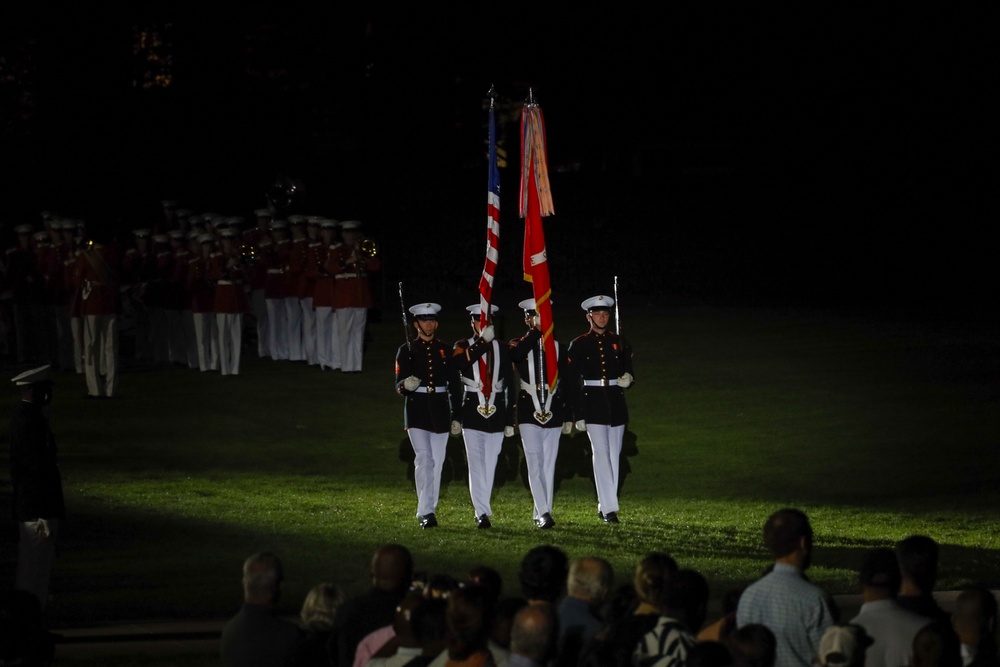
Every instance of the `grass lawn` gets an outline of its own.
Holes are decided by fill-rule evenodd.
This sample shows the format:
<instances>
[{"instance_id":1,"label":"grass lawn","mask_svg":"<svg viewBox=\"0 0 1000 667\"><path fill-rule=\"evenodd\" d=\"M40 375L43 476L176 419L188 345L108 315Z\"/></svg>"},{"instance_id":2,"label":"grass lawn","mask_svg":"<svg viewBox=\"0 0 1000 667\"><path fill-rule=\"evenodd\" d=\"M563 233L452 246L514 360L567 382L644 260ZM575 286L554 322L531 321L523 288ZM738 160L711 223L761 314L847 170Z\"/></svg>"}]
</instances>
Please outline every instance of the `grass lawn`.
<instances>
[{"instance_id":1,"label":"grass lawn","mask_svg":"<svg viewBox=\"0 0 1000 667\"><path fill-rule=\"evenodd\" d=\"M87 401L83 376L62 373L57 380L54 422L69 513L53 578L49 615L54 629L130 619L227 617L240 606L241 561L254 550L273 550L284 560L287 576L281 611L295 615L309 587L330 579L353 593L365 589L371 552L382 542L402 542L413 551L418 570L462 576L473 564L490 563L504 575L507 593L517 593L516 572L522 554L539 543L557 544L572 557L597 553L609 559L623 583L646 551L660 548L707 575L715 598L756 578L769 561L761 546L761 525L771 511L790 504L808 511L817 535L811 578L834 594L856 592L855 571L865 550L917 533L929 534L942 544L941 589L976 581L1000 588L1000 482L997 336L986 328L773 309L671 308L628 315L626 334L635 348L636 384L628 390L630 412L619 526L598 521L584 435L562 437L553 531L535 530L516 437L506 441L493 498L493 530L476 530L467 488L461 440L452 438L435 531L421 531L416 523L411 451L402 428L402 400L393 390L393 358L402 338L401 322L389 317L371 324L363 374L342 374L245 355L239 377L178 368L126 371L113 401ZM564 343L585 329L580 311L556 312L557 336ZM468 333L464 314L444 317L439 335L453 341ZM7 517L0 575L12 582L15 553ZM503 336L520 335L522 322L516 313L497 323ZM11 390L0 407L10 413L16 398Z\"/></svg>"}]
</instances>

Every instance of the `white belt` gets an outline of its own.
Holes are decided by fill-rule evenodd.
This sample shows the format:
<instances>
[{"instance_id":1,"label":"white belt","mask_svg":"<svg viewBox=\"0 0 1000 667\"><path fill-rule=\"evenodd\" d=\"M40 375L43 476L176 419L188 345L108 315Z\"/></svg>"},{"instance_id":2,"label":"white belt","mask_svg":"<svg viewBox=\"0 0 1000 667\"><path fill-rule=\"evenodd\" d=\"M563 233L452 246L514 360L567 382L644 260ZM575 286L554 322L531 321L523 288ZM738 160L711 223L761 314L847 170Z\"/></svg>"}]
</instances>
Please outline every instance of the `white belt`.
<instances>
[{"instance_id":1,"label":"white belt","mask_svg":"<svg viewBox=\"0 0 1000 667\"><path fill-rule=\"evenodd\" d=\"M544 386L540 384L531 384L522 380L521 383L521 389L529 393L540 391Z\"/></svg>"},{"instance_id":2,"label":"white belt","mask_svg":"<svg viewBox=\"0 0 1000 667\"><path fill-rule=\"evenodd\" d=\"M444 393L447 391L447 387L439 386L435 387L423 386L419 386L414 392L421 393Z\"/></svg>"},{"instance_id":3,"label":"white belt","mask_svg":"<svg viewBox=\"0 0 1000 667\"><path fill-rule=\"evenodd\" d=\"M284 269L268 269L267 272L269 274L280 274L284 273Z\"/></svg>"},{"instance_id":4,"label":"white belt","mask_svg":"<svg viewBox=\"0 0 1000 667\"><path fill-rule=\"evenodd\" d=\"M602 379L600 380L584 380L584 386L618 386L618 379Z\"/></svg>"},{"instance_id":5,"label":"white belt","mask_svg":"<svg viewBox=\"0 0 1000 667\"><path fill-rule=\"evenodd\" d=\"M340 274L335 275L336 280L337 279L357 278L358 274L356 273L342 273Z\"/></svg>"}]
</instances>

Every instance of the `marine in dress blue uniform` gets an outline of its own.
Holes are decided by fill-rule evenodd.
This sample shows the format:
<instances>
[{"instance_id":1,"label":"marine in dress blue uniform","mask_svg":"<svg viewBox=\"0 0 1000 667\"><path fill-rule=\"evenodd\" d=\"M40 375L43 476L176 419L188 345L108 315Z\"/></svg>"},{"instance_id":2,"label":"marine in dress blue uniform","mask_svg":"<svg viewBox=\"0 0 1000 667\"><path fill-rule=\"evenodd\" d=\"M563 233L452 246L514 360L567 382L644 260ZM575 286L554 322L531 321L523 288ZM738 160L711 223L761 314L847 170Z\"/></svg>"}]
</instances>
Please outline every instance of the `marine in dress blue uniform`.
<instances>
[{"instance_id":1,"label":"marine in dress blue uniform","mask_svg":"<svg viewBox=\"0 0 1000 667\"><path fill-rule=\"evenodd\" d=\"M524 310L524 317L528 330L526 334L509 342L510 357L519 378L516 406L516 420L522 443L530 488L533 500L533 520L539 529L551 529L556 525L552 515L555 473L560 436L572 432L572 419L565 403L566 392L562 389L567 373L564 353L557 342L558 372L557 384L554 391L549 391L549 382L545 374L546 365L542 343L541 324L534 299L526 299L517 305Z\"/></svg>"},{"instance_id":2,"label":"marine in dress blue uniform","mask_svg":"<svg viewBox=\"0 0 1000 667\"><path fill-rule=\"evenodd\" d=\"M451 364L452 346L437 338L439 303L424 303L410 307L409 311L414 317L412 324L417 334L416 338L399 347L395 361L396 392L404 397L404 427L415 454L414 475L417 497L417 518L422 529L437 527L436 511L443 468L452 421L452 402L449 394L453 371Z\"/></svg>"},{"instance_id":3,"label":"marine in dress blue uniform","mask_svg":"<svg viewBox=\"0 0 1000 667\"><path fill-rule=\"evenodd\" d=\"M452 430L453 434L462 433L468 462L469 489L478 528L487 529L491 527L492 508L490 502L497 464L505 435L513 436L513 400L508 399L511 383L512 370L506 343L495 338L492 317L499 309L491 304L487 327L481 327L481 304L475 304L465 308L470 313L473 336L458 341L453 345L452 363L458 373L461 384Z\"/></svg>"},{"instance_id":4,"label":"marine in dress blue uniform","mask_svg":"<svg viewBox=\"0 0 1000 667\"><path fill-rule=\"evenodd\" d=\"M577 419L576 428L581 431L586 430L591 444L595 484L598 498L598 516L607 523L618 523L619 502L618 497L619 471L623 437L629 417L624 390L633 384L632 348L624 338L608 327L611 317L610 309L616 303L610 296L598 295L585 300L581 305L590 324L590 331L573 339L567 350L567 366L566 389L571 393L567 398Z\"/></svg>"}]
</instances>

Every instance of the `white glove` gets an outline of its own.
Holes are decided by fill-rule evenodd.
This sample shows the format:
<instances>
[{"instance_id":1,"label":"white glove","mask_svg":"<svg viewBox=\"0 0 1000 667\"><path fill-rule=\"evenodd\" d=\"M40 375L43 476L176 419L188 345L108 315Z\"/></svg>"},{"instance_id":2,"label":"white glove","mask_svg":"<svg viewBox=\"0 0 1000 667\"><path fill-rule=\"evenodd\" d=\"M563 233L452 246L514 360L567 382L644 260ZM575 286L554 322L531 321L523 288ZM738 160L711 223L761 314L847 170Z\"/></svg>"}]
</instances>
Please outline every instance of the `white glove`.
<instances>
[{"instance_id":1,"label":"white glove","mask_svg":"<svg viewBox=\"0 0 1000 667\"><path fill-rule=\"evenodd\" d=\"M507 425L509 426L505 426L504 431L504 436L507 437L513 437L515 432L513 426Z\"/></svg>"},{"instance_id":2,"label":"white glove","mask_svg":"<svg viewBox=\"0 0 1000 667\"><path fill-rule=\"evenodd\" d=\"M617 379L618 387L627 388L633 382L633 377L630 373L626 372L622 376Z\"/></svg>"},{"instance_id":3,"label":"white glove","mask_svg":"<svg viewBox=\"0 0 1000 667\"><path fill-rule=\"evenodd\" d=\"M462 426L460 422L456 420L452 420L450 430L451 435L456 436L460 435L462 432Z\"/></svg>"},{"instance_id":4,"label":"white glove","mask_svg":"<svg viewBox=\"0 0 1000 667\"><path fill-rule=\"evenodd\" d=\"M493 325L489 325L482 330L481 334L481 338L488 343L494 340L495 336L495 333Z\"/></svg>"},{"instance_id":5,"label":"white glove","mask_svg":"<svg viewBox=\"0 0 1000 667\"><path fill-rule=\"evenodd\" d=\"M585 420L581 419L582 420L577 420L575 423L575 427L577 431L584 432L586 431L586 424Z\"/></svg>"},{"instance_id":6,"label":"white glove","mask_svg":"<svg viewBox=\"0 0 1000 667\"><path fill-rule=\"evenodd\" d=\"M408 391L413 391L420 386L420 378L411 375L403 380L403 387Z\"/></svg>"},{"instance_id":7,"label":"white glove","mask_svg":"<svg viewBox=\"0 0 1000 667\"><path fill-rule=\"evenodd\" d=\"M573 422L566 421L562 424L562 428L561 430L563 435L568 435L572 433L573 426Z\"/></svg>"}]
</instances>

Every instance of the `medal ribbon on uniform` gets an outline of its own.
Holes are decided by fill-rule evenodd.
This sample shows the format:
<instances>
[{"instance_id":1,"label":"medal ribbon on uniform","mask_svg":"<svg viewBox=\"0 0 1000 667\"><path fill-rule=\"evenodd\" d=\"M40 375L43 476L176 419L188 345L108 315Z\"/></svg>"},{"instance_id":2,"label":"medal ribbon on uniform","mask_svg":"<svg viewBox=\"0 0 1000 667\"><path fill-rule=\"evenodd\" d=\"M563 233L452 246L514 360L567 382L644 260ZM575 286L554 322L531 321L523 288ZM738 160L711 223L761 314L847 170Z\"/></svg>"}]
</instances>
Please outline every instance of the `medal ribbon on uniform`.
<instances>
[{"instance_id":1,"label":"medal ribbon on uniform","mask_svg":"<svg viewBox=\"0 0 1000 667\"><path fill-rule=\"evenodd\" d=\"M476 410L485 418L489 418L496 412L495 401L495 393L490 382L490 377L489 368L485 358L486 354L484 354L477 364L473 365L473 376L477 386L477 394L479 401L479 405ZM499 345L495 339L490 344L493 349L494 359L499 359Z\"/></svg>"}]
</instances>

